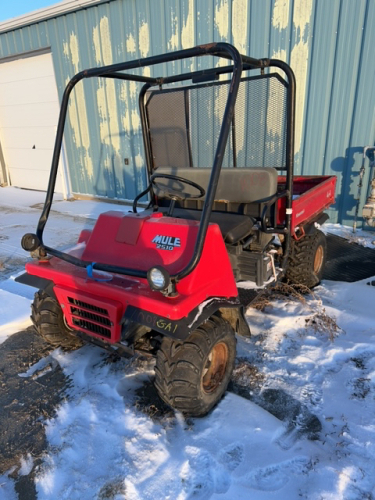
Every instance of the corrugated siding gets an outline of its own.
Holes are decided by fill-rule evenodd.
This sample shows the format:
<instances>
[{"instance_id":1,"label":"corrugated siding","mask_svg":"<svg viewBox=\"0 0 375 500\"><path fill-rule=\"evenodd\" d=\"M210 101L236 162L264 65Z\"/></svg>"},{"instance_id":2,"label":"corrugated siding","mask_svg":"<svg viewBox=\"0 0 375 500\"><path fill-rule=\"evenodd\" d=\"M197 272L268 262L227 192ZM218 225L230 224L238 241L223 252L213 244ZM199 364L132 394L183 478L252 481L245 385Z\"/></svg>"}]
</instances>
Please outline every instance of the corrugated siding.
<instances>
[{"instance_id":1,"label":"corrugated siding","mask_svg":"<svg viewBox=\"0 0 375 500\"><path fill-rule=\"evenodd\" d=\"M296 74L297 84L296 142L295 155L297 174L334 174L338 176L336 206L330 211L331 220L351 224L353 218L362 148L375 143L375 71L374 58L375 36L375 0L114 0L105 3L9 32L0 34L0 58L48 47L52 50L59 96L69 78L82 69L153 55L213 41L227 41L234 44L239 50L252 56L280 58L290 63ZM108 81L86 81L76 90L69 109L66 142L73 192L106 196L110 198L132 199L145 186L146 178L137 98L138 84ZM208 63L203 58L193 62L180 61L163 68L151 67L151 76L197 69ZM363 189L361 203L368 193ZM124 158L129 158L129 165L125 165ZM366 171L365 186L370 174Z\"/></svg>"}]
</instances>

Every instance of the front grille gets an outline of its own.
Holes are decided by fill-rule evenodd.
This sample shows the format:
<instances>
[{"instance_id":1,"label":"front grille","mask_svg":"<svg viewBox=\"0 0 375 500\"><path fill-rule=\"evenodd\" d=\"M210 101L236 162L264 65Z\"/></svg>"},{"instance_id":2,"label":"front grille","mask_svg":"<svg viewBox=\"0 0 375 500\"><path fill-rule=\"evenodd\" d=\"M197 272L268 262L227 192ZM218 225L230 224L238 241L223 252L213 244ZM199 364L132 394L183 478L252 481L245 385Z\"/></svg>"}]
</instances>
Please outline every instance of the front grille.
<instances>
[{"instance_id":1,"label":"front grille","mask_svg":"<svg viewBox=\"0 0 375 500\"><path fill-rule=\"evenodd\" d=\"M110 339L111 337L111 327L113 324L109 318L108 310L87 302L73 298L68 296L68 301L70 304L70 312L72 316L72 321L75 326L81 329Z\"/></svg>"},{"instance_id":2,"label":"front grille","mask_svg":"<svg viewBox=\"0 0 375 500\"><path fill-rule=\"evenodd\" d=\"M70 310L72 315L91 320L95 322L100 323L107 326L111 326L111 322L107 317L103 317L98 315L75 307L71 307Z\"/></svg>"},{"instance_id":3,"label":"front grille","mask_svg":"<svg viewBox=\"0 0 375 500\"><path fill-rule=\"evenodd\" d=\"M85 330L110 339L111 337L111 330L102 326L96 324L85 320L73 317L72 320L74 325L82 330Z\"/></svg>"},{"instance_id":4,"label":"front grille","mask_svg":"<svg viewBox=\"0 0 375 500\"><path fill-rule=\"evenodd\" d=\"M121 325L120 320L123 314L123 306L121 302L107 297L96 296L88 293L82 290L73 290L62 286L56 285L54 291L59 302L63 310L68 325L89 335L101 338L112 343L119 342L121 335Z\"/></svg>"},{"instance_id":5,"label":"front grille","mask_svg":"<svg viewBox=\"0 0 375 500\"><path fill-rule=\"evenodd\" d=\"M97 312L98 313L107 316L109 316L107 309L101 308L92 304L88 303L75 299L71 297L68 297L68 299L69 303L77 306L77 307L86 309Z\"/></svg>"}]
</instances>

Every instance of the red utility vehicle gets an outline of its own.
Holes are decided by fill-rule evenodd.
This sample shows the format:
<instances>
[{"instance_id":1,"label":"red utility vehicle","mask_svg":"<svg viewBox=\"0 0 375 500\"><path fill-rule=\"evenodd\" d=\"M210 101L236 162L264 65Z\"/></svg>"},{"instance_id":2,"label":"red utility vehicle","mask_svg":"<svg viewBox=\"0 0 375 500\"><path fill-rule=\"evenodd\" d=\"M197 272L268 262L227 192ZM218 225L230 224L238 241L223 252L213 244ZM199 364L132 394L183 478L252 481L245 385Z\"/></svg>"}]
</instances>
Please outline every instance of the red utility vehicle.
<instances>
[{"instance_id":1,"label":"red utility vehicle","mask_svg":"<svg viewBox=\"0 0 375 500\"><path fill-rule=\"evenodd\" d=\"M35 259L26 265L26 274L20 280L38 288L32 308L32 319L39 334L50 343L67 347L79 345L82 340L93 342L122 355L130 355L138 350L156 356L155 384L161 398L172 407L192 416L204 415L216 404L226 390L234 366L236 351L235 334L250 335L238 294L237 281L252 281L258 287L282 278L312 286L318 283L322 275L326 252L325 236L317 227L328 217L322 212L334 202L335 176L293 176L295 80L291 68L283 61L266 59L257 60L241 54L230 44L214 43L176 52L84 71L76 75L67 86L63 97L47 195L36 233L23 236L22 245ZM100 215L92 231L83 230L75 249L65 253L44 244L43 233L51 207L70 92L81 79L95 77L140 82L139 102L149 186L134 199L133 211L110 211ZM199 57L200 70L157 78L142 76L130 70L162 63ZM138 212L138 202L147 195L149 202L145 210ZM228 66L217 65L219 58L228 60Z\"/></svg>"}]
</instances>

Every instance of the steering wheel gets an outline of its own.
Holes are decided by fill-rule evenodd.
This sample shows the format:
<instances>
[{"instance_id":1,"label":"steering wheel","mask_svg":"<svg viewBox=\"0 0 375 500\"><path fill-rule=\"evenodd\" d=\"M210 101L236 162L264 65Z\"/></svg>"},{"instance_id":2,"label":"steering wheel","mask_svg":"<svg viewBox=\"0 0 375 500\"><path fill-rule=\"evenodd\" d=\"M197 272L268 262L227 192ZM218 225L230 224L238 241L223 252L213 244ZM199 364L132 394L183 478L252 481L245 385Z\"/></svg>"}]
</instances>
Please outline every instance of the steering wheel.
<instances>
[{"instance_id":1,"label":"steering wheel","mask_svg":"<svg viewBox=\"0 0 375 500\"><path fill-rule=\"evenodd\" d=\"M157 184L155 181L156 178L164 178L178 181L185 184L191 186L199 191L199 194L194 195L189 193L186 193L175 191L171 188L162 186L160 187L164 192L172 201L168 211L168 215L172 215L171 214L174 208L175 203L177 200L192 199L196 199L204 196L206 192L205 189L198 184L190 180L176 175L168 174L154 173L150 178L150 183L147 188L136 196L133 202L133 212L137 214L137 206L138 200L149 192L152 186Z\"/></svg>"},{"instance_id":2,"label":"steering wheel","mask_svg":"<svg viewBox=\"0 0 375 500\"><path fill-rule=\"evenodd\" d=\"M194 188L199 191L199 194L193 194L176 191L166 186L158 187L165 192L164 193L172 199L178 200L191 199L196 199L201 197L205 195L205 189L198 184L190 180L176 175L168 174L155 173L150 177L150 181L152 185L156 185L155 179L162 178L174 180L193 187Z\"/></svg>"},{"instance_id":3,"label":"steering wheel","mask_svg":"<svg viewBox=\"0 0 375 500\"><path fill-rule=\"evenodd\" d=\"M154 173L150 178L150 185L157 185L155 179L161 178L174 180L190 186L197 190L200 193L196 194L185 193L173 190L173 189L166 186L159 186L159 189L161 189L167 197L171 199L171 203L169 207L167 215L171 217L176 201L179 200L192 199L196 199L200 198L205 195L206 191L203 187L191 180L178 176L170 174Z\"/></svg>"}]
</instances>

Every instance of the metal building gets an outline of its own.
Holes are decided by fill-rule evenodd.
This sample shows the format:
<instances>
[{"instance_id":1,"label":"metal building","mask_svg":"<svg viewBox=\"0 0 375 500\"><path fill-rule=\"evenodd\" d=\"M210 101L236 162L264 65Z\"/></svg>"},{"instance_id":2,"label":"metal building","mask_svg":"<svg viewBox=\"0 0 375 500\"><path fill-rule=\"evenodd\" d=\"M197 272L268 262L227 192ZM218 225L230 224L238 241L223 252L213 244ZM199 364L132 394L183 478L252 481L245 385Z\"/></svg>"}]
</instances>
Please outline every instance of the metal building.
<instances>
[{"instance_id":1,"label":"metal building","mask_svg":"<svg viewBox=\"0 0 375 500\"><path fill-rule=\"evenodd\" d=\"M35 189L46 189L58 114L59 104L65 85L74 74L84 69L152 55L214 41L229 41L241 51L256 58L269 57L286 60L295 71L297 83L295 161L297 174L337 174L337 203L330 212L331 221L352 225L363 146L375 144L375 70L373 50L375 46L375 0L65 0L58 4L0 24L0 182ZM145 187L146 177L136 83L88 80L78 85L70 105L57 189L67 195L87 195L130 200ZM198 63L177 62L164 69L170 74L182 67L193 71ZM146 73L158 77L158 68L154 67ZM370 177L366 171L365 186ZM362 204L367 194L364 188Z\"/></svg>"}]
</instances>

